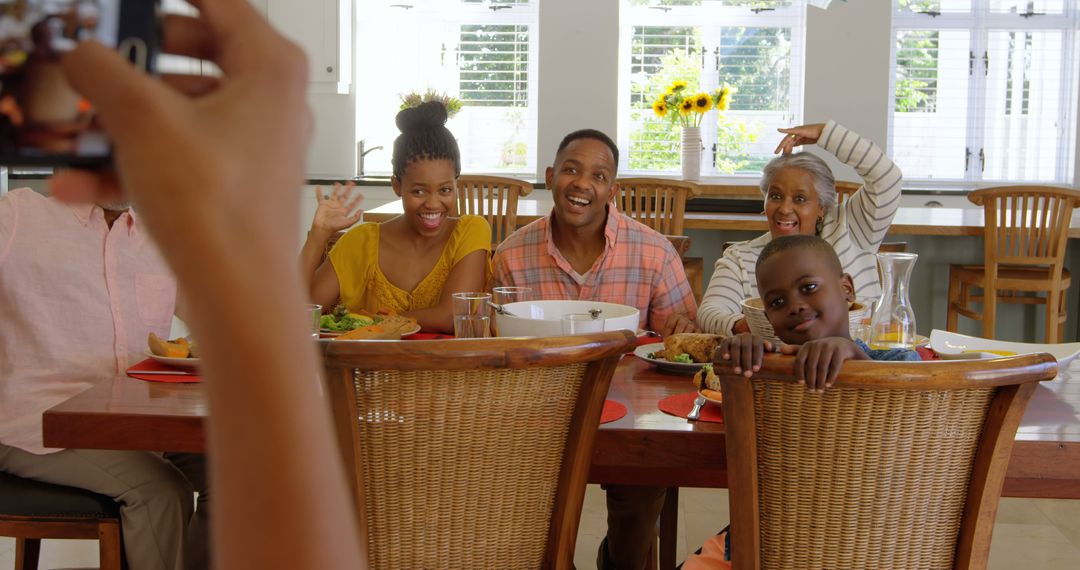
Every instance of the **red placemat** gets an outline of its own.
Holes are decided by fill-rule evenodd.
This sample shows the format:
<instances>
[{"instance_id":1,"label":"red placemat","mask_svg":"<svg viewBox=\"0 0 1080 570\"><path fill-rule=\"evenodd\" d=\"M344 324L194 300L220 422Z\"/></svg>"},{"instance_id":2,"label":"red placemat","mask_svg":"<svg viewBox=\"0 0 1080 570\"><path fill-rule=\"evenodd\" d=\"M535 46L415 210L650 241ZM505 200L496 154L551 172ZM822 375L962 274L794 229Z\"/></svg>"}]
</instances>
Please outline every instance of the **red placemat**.
<instances>
[{"instance_id":1,"label":"red placemat","mask_svg":"<svg viewBox=\"0 0 1080 570\"><path fill-rule=\"evenodd\" d=\"M940 359L937 353L928 347L920 346L915 349L918 354L923 361L934 360Z\"/></svg>"},{"instance_id":2,"label":"red placemat","mask_svg":"<svg viewBox=\"0 0 1080 570\"><path fill-rule=\"evenodd\" d=\"M694 400L698 395L698 392L687 392L666 397L657 404L660 410L671 415L686 418L692 408ZM701 411L699 421L719 423L723 422L721 405L711 402L706 402Z\"/></svg>"},{"instance_id":3,"label":"red placemat","mask_svg":"<svg viewBox=\"0 0 1080 570\"><path fill-rule=\"evenodd\" d=\"M615 421L624 417L627 413L627 408L621 403L610 400L605 400L600 419L601 424Z\"/></svg>"},{"instance_id":4,"label":"red placemat","mask_svg":"<svg viewBox=\"0 0 1080 570\"><path fill-rule=\"evenodd\" d=\"M188 369L178 368L162 364L148 358L128 368L126 372L128 376L139 379L148 381L172 383L195 383L203 381L199 374L187 374ZM147 371L179 372L181 374L138 374Z\"/></svg>"}]
</instances>

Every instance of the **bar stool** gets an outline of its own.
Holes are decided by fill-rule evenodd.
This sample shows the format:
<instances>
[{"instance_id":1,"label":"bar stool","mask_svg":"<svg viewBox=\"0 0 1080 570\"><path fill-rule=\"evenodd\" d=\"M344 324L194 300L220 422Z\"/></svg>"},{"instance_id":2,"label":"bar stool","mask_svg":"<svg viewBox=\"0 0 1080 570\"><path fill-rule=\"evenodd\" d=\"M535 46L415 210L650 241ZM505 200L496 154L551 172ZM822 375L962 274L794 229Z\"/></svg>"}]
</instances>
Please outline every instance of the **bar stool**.
<instances>
[{"instance_id":1,"label":"bar stool","mask_svg":"<svg viewBox=\"0 0 1080 570\"><path fill-rule=\"evenodd\" d=\"M984 207L984 265L950 265L946 330L956 332L958 315L982 321L982 337L994 338L997 303L1046 304L1045 343L1059 343L1062 337L1067 314L1065 293L1071 285L1071 276L1063 264L1073 209L1080 204L1080 191L1063 188L1036 186L1013 186L981 189L968 194L969 201ZM1015 295L1019 293L1046 293L1045 297ZM983 295L971 295L971 288L982 288ZM973 302L982 304L982 312L970 308Z\"/></svg>"},{"instance_id":2,"label":"bar stool","mask_svg":"<svg viewBox=\"0 0 1080 570\"><path fill-rule=\"evenodd\" d=\"M121 570L123 558L121 544L119 505L109 497L81 489L38 481L0 472L0 536L16 537L15 570L35 570L38 566L41 539L99 539L99 562L101 570Z\"/></svg>"}]
</instances>

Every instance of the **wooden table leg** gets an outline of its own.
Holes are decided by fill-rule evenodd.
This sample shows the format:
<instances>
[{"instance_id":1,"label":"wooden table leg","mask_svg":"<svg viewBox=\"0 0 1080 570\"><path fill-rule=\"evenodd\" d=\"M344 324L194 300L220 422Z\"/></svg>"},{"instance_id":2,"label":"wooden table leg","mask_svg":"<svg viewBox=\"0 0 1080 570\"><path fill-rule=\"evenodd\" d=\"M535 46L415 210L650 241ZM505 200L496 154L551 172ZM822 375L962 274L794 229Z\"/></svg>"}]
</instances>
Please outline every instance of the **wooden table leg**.
<instances>
[{"instance_id":1,"label":"wooden table leg","mask_svg":"<svg viewBox=\"0 0 1080 570\"><path fill-rule=\"evenodd\" d=\"M678 521L679 487L669 487L667 491L660 518L659 541L659 568L663 570L673 570L676 566L676 549L678 534Z\"/></svg>"}]
</instances>

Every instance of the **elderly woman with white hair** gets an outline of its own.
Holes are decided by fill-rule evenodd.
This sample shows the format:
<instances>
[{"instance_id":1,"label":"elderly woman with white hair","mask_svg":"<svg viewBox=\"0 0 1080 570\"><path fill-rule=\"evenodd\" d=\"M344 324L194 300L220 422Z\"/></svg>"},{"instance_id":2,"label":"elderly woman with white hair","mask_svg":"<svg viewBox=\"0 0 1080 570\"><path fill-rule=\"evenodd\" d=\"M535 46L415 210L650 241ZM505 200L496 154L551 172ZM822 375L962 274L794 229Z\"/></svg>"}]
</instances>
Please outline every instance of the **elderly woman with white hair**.
<instances>
[{"instance_id":1,"label":"elderly woman with white hair","mask_svg":"<svg viewBox=\"0 0 1080 570\"><path fill-rule=\"evenodd\" d=\"M786 135L775 151L780 154L766 165L760 184L769 232L752 240L731 244L716 263L714 272L697 314L697 325L704 331L722 334L749 332L749 327L741 312L741 300L758 296L755 263L764 246L774 238L794 234L819 235L833 246L846 272L853 277L857 297L875 297L881 295L875 254L884 238L900 203L902 173L877 145L832 121L825 124L814 124L779 130ZM864 185L842 205L838 207L834 176L828 165L820 158L809 153L791 154L795 146L814 143L856 170Z\"/></svg>"}]
</instances>

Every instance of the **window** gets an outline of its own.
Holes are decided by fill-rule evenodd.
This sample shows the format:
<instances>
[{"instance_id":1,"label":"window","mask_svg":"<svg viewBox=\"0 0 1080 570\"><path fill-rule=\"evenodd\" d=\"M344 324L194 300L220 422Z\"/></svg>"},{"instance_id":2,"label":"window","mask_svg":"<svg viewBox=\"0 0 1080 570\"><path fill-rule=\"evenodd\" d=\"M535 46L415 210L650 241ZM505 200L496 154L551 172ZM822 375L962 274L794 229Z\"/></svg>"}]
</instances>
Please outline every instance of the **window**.
<instances>
[{"instance_id":1,"label":"window","mask_svg":"<svg viewBox=\"0 0 1080 570\"><path fill-rule=\"evenodd\" d=\"M676 78L687 82L689 90L712 92L726 84L734 89L727 112L709 111L702 120L702 138L706 148L702 171L704 175L757 174L772 156L776 144L775 129L801 122L805 6L803 0L622 0L620 50L619 145L628 151L622 169L638 173L676 173L680 166L680 128L653 113L652 104Z\"/></svg>"},{"instance_id":2,"label":"window","mask_svg":"<svg viewBox=\"0 0 1080 570\"><path fill-rule=\"evenodd\" d=\"M910 180L936 181L1073 183L1077 94L1077 3L1064 0L894 0L893 103L890 124L890 153Z\"/></svg>"},{"instance_id":3,"label":"window","mask_svg":"<svg viewBox=\"0 0 1080 570\"><path fill-rule=\"evenodd\" d=\"M538 0L381 0L357 4L357 27L356 46L357 76L377 83L357 86L356 93L357 138L366 139L366 148L384 147L365 157L365 171L369 173L390 173L390 148L398 133L393 120L404 94L432 89L462 100L462 110L446 124L459 141L464 172L531 173L535 171Z\"/></svg>"}]
</instances>

